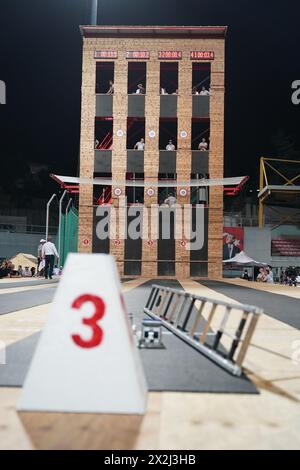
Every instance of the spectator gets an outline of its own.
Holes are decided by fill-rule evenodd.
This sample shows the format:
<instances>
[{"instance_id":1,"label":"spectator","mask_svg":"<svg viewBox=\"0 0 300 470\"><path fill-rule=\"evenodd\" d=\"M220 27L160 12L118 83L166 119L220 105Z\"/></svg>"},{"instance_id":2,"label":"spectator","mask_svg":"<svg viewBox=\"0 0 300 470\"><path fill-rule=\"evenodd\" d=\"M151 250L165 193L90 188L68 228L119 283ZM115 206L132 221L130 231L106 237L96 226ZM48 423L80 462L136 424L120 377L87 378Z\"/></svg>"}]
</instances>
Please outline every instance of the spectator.
<instances>
[{"instance_id":1,"label":"spectator","mask_svg":"<svg viewBox=\"0 0 300 470\"><path fill-rule=\"evenodd\" d=\"M176 89L175 92L171 93L174 95L178 95L178 89Z\"/></svg>"},{"instance_id":2,"label":"spectator","mask_svg":"<svg viewBox=\"0 0 300 470\"><path fill-rule=\"evenodd\" d=\"M198 146L198 150L203 151L207 151L208 149L208 144L205 138L203 138L201 142L200 142Z\"/></svg>"},{"instance_id":3,"label":"spectator","mask_svg":"<svg viewBox=\"0 0 300 470\"><path fill-rule=\"evenodd\" d=\"M249 274L248 275L248 270L246 269L243 274L242 277L242 279L249 281L250 281Z\"/></svg>"},{"instance_id":4,"label":"spectator","mask_svg":"<svg viewBox=\"0 0 300 470\"><path fill-rule=\"evenodd\" d=\"M59 255L55 246L52 242L52 238L50 235L47 242L43 245L42 253L43 257L45 260L45 269L44 271L45 275L45 279L52 279L54 261L55 255L59 260Z\"/></svg>"},{"instance_id":5,"label":"spectator","mask_svg":"<svg viewBox=\"0 0 300 470\"><path fill-rule=\"evenodd\" d=\"M26 266L22 273L22 276L25 277L32 277L32 274L30 270L29 271L29 266Z\"/></svg>"},{"instance_id":6,"label":"spectator","mask_svg":"<svg viewBox=\"0 0 300 470\"><path fill-rule=\"evenodd\" d=\"M168 197L165 199L164 204L166 204L170 207L175 205L177 201L176 202L176 197L171 193L169 193Z\"/></svg>"},{"instance_id":7,"label":"spectator","mask_svg":"<svg viewBox=\"0 0 300 470\"><path fill-rule=\"evenodd\" d=\"M7 261L6 260L2 262L0 266L0 278L9 277L10 277L10 269Z\"/></svg>"},{"instance_id":8,"label":"spectator","mask_svg":"<svg viewBox=\"0 0 300 470\"><path fill-rule=\"evenodd\" d=\"M268 267L266 270L266 282L269 284L274 284L274 275L271 267Z\"/></svg>"},{"instance_id":9,"label":"spectator","mask_svg":"<svg viewBox=\"0 0 300 470\"><path fill-rule=\"evenodd\" d=\"M22 275L23 269L21 265L19 265L18 268L17 272L18 274L17 275L21 277Z\"/></svg>"},{"instance_id":10,"label":"spectator","mask_svg":"<svg viewBox=\"0 0 300 470\"><path fill-rule=\"evenodd\" d=\"M145 89L143 85L144 84L138 84L136 92L136 94L142 94L144 95L146 90Z\"/></svg>"},{"instance_id":11,"label":"spectator","mask_svg":"<svg viewBox=\"0 0 300 470\"><path fill-rule=\"evenodd\" d=\"M34 267L33 266L30 270L32 275L32 277L34 277L36 272L36 268Z\"/></svg>"},{"instance_id":12,"label":"spectator","mask_svg":"<svg viewBox=\"0 0 300 470\"><path fill-rule=\"evenodd\" d=\"M202 86L202 88L200 94L202 96L209 96L209 91L204 87L206 86Z\"/></svg>"},{"instance_id":13,"label":"spectator","mask_svg":"<svg viewBox=\"0 0 300 470\"><path fill-rule=\"evenodd\" d=\"M168 95L168 93L166 89L167 88L161 88L161 95Z\"/></svg>"},{"instance_id":14,"label":"spectator","mask_svg":"<svg viewBox=\"0 0 300 470\"><path fill-rule=\"evenodd\" d=\"M145 145L145 143L144 138L141 138L140 141L137 142L134 146L134 150L144 151Z\"/></svg>"},{"instance_id":15,"label":"spectator","mask_svg":"<svg viewBox=\"0 0 300 470\"><path fill-rule=\"evenodd\" d=\"M58 276L59 274L59 269L57 265L55 265L53 271L53 275Z\"/></svg>"},{"instance_id":16,"label":"spectator","mask_svg":"<svg viewBox=\"0 0 300 470\"><path fill-rule=\"evenodd\" d=\"M195 95L199 95L199 94L198 90L196 86L195 85L192 89L192 94Z\"/></svg>"},{"instance_id":17,"label":"spectator","mask_svg":"<svg viewBox=\"0 0 300 470\"><path fill-rule=\"evenodd\" d=\"M97 149L100 143L98 139L95 139L95 149Z\"/></svg>"},{"instance_id":18,"label":"spectator","mask_svg":"<svg viewBox=\"0 0 300 470\"><path fill-rule=\"evenodd\" d=\"M40 262L41 262L42 258L42 249L45 242L46 244L46 240L42 238L40 241L39 245L38 246L38 251L37 255L38 261L38 266Z\"/></svg>"},{"instance_id":19,"label":"spectator","mask_svg":"<svg viewBox=\"0 0 300 470\"><path fill-rule=\"evenodd\" d=\"M109 95L113 95L114 93L114 82L111 80L109 80L109 88L106 94Z\"/></svg>"},{"instance_id":20,"label":"spectator","mask_svg":"<svg viewBox=\"0 0 300 470\"><path fill-rule=\"evenodd\" d=\"M166 146L166 150L169 151L174 151L176 150L175 146L170 138L168 145Z\"/></svg>"},{"instance_id":21,"label":"spectator","mask_svg":"<svg viewBox=\"0 0 300 470\"><path fill-rule=\"evenodd\" d=\"M260 268L259 271L259 273L256 280L258 281L256 282L266 282L266 273L264 268Z\"/></svg>"}]
</instances>

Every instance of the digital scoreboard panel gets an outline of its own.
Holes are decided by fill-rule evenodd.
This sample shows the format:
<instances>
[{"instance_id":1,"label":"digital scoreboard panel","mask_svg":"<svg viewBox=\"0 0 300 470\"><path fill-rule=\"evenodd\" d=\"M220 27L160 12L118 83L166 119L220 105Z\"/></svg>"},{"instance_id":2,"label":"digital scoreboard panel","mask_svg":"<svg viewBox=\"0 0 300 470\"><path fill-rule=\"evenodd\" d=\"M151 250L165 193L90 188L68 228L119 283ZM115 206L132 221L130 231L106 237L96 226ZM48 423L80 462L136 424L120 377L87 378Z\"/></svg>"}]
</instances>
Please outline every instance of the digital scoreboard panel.
<instances>
[{"instance_id":1,"label":"digital scoreboard panel","mask_svg":"<svg viewBox=\"0 0 300 470\"><path fill-rule=\"evenodd\" d=\"M117 59L118 57L118 53L117 51L107 50L101 50L95 52L95 59Z\"/></svg>"},{"instance_id":2,"label":"digital scoreboard panel","mask_svg":"<svg viewBox=\"0 0 300 470\"><path fill-rule=\"evenodd\" d=\"M193 60L214 60L214 52L210 51L191 51L190 54L190 59Z\"/></svg>"},{"instance_id":3,"label":"digital scoreboard panel","mask_svg":"<svg viewBox=\"0 0 300 470\"><path fill-rule=\"evenodd\" d=\"M147 60L145 59L150 59L150 52L148 51L127 51L126 54L126 58L129 59L142 59Z\"/></svg>"},{"instance_id":4,"label":"digital scoreboard panel","mask_svg":"<svg viewBox=\"0 0 300 470\"><path fill-rule=\"evenodd\" d=\"M180 51L159 51L158 53L158 57L159 59L172 60L178 60L182 59L182 52Z\"/></svg>"}]
</instances>

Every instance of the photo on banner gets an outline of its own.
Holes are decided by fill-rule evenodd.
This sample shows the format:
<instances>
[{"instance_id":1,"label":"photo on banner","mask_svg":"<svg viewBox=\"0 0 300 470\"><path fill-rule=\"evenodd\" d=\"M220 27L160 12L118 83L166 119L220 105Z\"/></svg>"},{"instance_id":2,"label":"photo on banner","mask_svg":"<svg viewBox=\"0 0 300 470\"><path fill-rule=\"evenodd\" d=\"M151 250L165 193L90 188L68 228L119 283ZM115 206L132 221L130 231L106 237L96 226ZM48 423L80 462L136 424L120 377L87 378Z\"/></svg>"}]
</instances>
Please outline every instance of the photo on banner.
<instances>
[{"instance_id":1,"label":"photo on banner","mask_svg":"<svg viewBox=\"0 0 300 470\"><path fill-rule=\"evenodd\" d=\"M238 254L244 250L244 229L240 227L224 227L223 234L223 260L228 260L234 258Z\"/></svg>"}]
</instances>

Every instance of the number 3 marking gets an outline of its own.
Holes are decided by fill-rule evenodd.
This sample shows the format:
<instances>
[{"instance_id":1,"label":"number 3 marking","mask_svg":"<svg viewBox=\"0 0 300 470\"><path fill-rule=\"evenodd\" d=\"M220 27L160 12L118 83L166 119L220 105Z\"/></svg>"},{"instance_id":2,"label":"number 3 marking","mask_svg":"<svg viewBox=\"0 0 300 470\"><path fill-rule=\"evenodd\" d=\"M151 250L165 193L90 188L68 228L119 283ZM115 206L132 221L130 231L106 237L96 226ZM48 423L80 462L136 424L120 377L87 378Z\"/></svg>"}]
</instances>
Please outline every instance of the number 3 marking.
<instances>
[{"instance_id":1,"label":"number 3 marking","mask_svg":"<svg viewBox=\"0 0 300 470\"><path fill-rule=\"evenodd\" d=\"M102 319L105 313L105 304L103 300L99 297L89 294L85 294L75 299L71 307L79 310L85 303L90 302L94 305L95 309L94 315L90 318L83 318L82 323L88 326L92 329L93 334L91 340L85 340L79 335L72 335L72 339L76 345L82 348L89 349L94 348L100 345L102 341L103 337L103 332L102 328L98 325L98 321Z\"/></svg>"}]
</instances>

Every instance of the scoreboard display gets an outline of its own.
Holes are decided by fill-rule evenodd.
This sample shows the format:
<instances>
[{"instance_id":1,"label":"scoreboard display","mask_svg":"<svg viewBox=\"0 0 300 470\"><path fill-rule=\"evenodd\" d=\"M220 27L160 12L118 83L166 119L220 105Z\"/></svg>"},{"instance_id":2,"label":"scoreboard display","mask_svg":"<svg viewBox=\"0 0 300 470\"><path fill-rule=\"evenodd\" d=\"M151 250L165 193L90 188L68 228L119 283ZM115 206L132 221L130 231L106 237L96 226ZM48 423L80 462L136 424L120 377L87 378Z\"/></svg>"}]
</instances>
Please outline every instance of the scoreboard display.
<instances>
[{"instance_id":1,"label":"scoreboard display","mask_svg":"<svg viewBox=\"0 0 300 470\"><path fill-rule=\"evenodd\" d=\"M107 50L101 50L95 52L95 58L98 59L117 59L118 57L118 53L117 51Z\"/></svg>"},{"instance_id":2,"label":"scoreboard display","mask_svg":"<svg viewBox=\"0 0 300 470\"><path fill-rule=\"evenodd\" d=\"M190 59L193 60L214 60L214 52L210 51L191 51L190 54Z\"/></svg>"},{"instance_id":3,"label":"scoreboard display","mask_svg":"<svg viewBox=\"0 0 300 470\"><path fill-rule=\"evenodd\" d=\"M150 57L150 52L148 51L127 51L126 54L126 58L129 59L149 59Z\"/></svg>"},{"instance_id":4,"label":"scoreboard display","mask_svg":"<svg viewBox=\"0 0 300 470\"><path fill-rule=\"evenodd\" d=\"M182 59L182 52L180 51L159 51L158 54L158 58L160 59L171 60L178 60Z\"/></svg>"}]
</instances>

